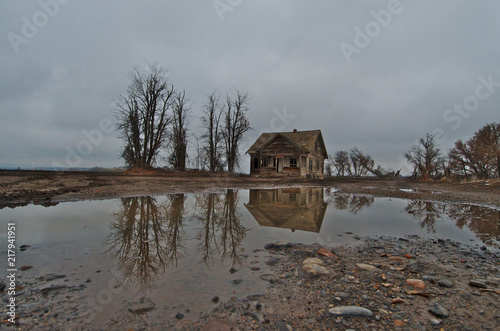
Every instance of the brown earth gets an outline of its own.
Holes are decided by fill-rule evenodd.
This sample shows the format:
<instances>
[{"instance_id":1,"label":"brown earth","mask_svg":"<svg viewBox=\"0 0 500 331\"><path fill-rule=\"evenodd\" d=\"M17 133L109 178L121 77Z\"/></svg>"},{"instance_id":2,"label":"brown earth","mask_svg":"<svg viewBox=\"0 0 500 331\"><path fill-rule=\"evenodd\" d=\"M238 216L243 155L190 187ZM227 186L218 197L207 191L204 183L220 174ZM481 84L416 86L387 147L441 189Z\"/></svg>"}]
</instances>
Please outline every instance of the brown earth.
<instances>
[{"instance_id":1,"label":"brown earth","mask_svg":"<svg viewBox=\"0 0 500 331\"><path fill-rule=\"evenodd\" d=\"M334 178L322 180L306 179L290 177L270 178L252 177L248 175L237 175L231 176L222 173L214 174L197 171L178 172L158 170L139 171L133 170L122 172L64 172L0 170L0 208L20 206L32 203L46 205L67 201L151 195L158 195L170 193L184 193L214 190L224 188L267 188L293 186L321 186L334 188L342 193L368 194L376 196L469 203L500 207L500 180L466 182L434 182L418 183L404 178L385 180L374 178Z\"/></svg>"}]
</instances>

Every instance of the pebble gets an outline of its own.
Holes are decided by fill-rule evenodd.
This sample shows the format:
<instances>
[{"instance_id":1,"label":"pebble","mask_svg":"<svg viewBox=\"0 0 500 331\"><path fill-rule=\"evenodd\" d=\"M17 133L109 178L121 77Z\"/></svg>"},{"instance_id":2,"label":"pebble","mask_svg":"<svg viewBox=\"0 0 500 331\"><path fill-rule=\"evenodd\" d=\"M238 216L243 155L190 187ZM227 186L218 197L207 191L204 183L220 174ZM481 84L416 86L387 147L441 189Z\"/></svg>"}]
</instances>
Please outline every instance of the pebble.
<instances>
[{"instance_id":1,"label":"pebble","mask_svg":"<svg viewBox=\"0 0 500 331\"><path fill-rule=\"evenodd\" d=\"M212 319L205 323L201 329L201 331L228 331L235 330L235 327L227 321L222 320L218 319Z\"/></svg>"},{"instance_id":2,"label":"pebble","mask_svg":"<svg viewBox=\"0 0 500 331\"><path fill-rule=\"evenodd\" d=\"M146 300L146 301L135 303L132 304L128 309L130 312L135 313L142 313L150 311L154 309L155 307L155 303L150 300Z\"/></svg>"},{"instance_id":3,"label":"pebble","mask_svg":"<svg viewBox=\"0 0 500 331\"><path fill-rule=\"evenodd\" d=\"M180 319L182 319L184 316L185 315L181 313L177 313L175 316L175 318Z\"/></svg>"},{"instance_id":4,"label":"pebble","mask_svg":"<svg viewBox=\"0 0 500 331\"><path fill-rule=\"evenodd\" d=\"M436 318L433 317L429 318L429 323L430 321L431 325L436 326L441 324L441 320L440 320Z\"/></svg>"},{"instance_id":5,"label":"pebble","mask_svg":"<svg viewBox=\"0 0 500 331\"><path fill-rule=\"evenodd\" d=\"M241 279L236 279L232 281L234 285L238 285L242 283L244 281Z\"/></svg>"},{"instance_id":6,"label":"pebble","mask_svg":"<svg viewBox=\"0 0 500 331\"><path fill-rule=\"evenodd\" d=\"M261 298L265 296L264 294L256 294L252 295L248 295L247 297L247 300L251 301L255 301L260 299Z\"/></svg>"},{"instance_id":7,"label":"pebble","mask_svg":"<svg viewBox=\"0 0 500 331\"><path fill-rule=\"evenodd\" d=\"M323 275L328 275L329 271L324 265L323 261L318 258L306 258L301 264L298 269L298 276L306 279L319 277Z\"/></svg>"},{"instance_id":8,"label":"pebble","mask_svg":"<svg viewBox=\"0 0 500 331\"><path fill-rule=\"evenodd\" d=\"M434 303L432 307L429 310L430 313L437 317L445 318L449 317L449 313L448 312L444 307L437 303Z\"/></svg>"},{"instance_id":9,"label":"pebble","mask_svg":"<svg viewBox=\"0 0 500 331\"><path fill-rule=\"evenodd\" d=\"M334 295L336 297L344 298L348 298L352 295L350 293L344 292L335 292Z\"/></svg>"},{"instance_id":10,"label":"pebble","mask_svg":"<svg viewBox=\"0 0 500 331\"><path fill-rule=\"evenodd\" d=\"M261 268L257 266L253 266L252 268L251 266L251 270L256 271L260 270Z\"/></svg>"},{"instance_id":11,"label":"pebble","mask_svg":"<svg viewBox=\"0 0 500 331\"><path fill-rule=\"evenodd\" d=\"M419 279L408 279L407 278L406 283L413 286L414 287L422 290L425 289L425 285L424 281L423 281Z\"/></svg>"},{"instance_id":12,"label":"pebble","mask_svg":"<svg viewBox=\"0 0 500 331\"><path fill-rule=\"evenodd\" d=\"M24 271L34 268L33 267L32 265L24 265L18 268L21 270Z\"/></svg>"},{"instance_id":13,"label":"pebble","mask_svg":"<svg viewBox=\"0 0 500 331\"><path fill-rule=\"evenodd\" d=\"M217 303L219 302L219 297L218 296L214 296L211 300L212 302Z\"/></svg>"},{"instance_id":14,"label":"pebble","mask_svg":"<svg viewBox=\"0 0 500 331\"><path fill-rule=\"evenodd\" d=\"M291 326L287 324L282 321L277 321L275 325L277 330L280 331L292 331L292 327Z\"/></svg>"},{"instance_id":15,"label":"pebble","mask_svg":"<svg viewBox=\"0 0 500 331\"><path fill-rule=\"evenodd\" d=\"M473 280L469 281L469 285L474 287L483 288L487 288L486 282L483 280L475 279L477 280Z\"/></svg>"},{"instance_id":16,"label":"pebble","mask_svg":"<svg viewBox=\"0 0 500 331\"><path fill-rule=\"evenodd\" d=\"M233 274L237 272L238 270L232 267L232 269L231 267L229 271L231 275L232 274Z\"/></svg>"},{"instance_id":17,"label":"pebble","mask_svg":"<svg viewBox=\"0 0 500 331\"><path fill-rule=\"evenodd\" d=\"M441 279L443 280L439 280L438 283L439 286L449 288L453 288L454 285L450 280L446 279Z\"/></svg>"},{"instance_id":18,"label":"pebble","mask_svg":"<svg viewBox=\"0 0 500 331\"><path fill-rule=\"evenodd\" d=\"M272 274L263 274L265 275L261 275L259 278L266 281L272 282L274 280L275 276Z\"/></svg>"},{"instance_id":19,"label":"pebble","mask_svg":"<svg viewBox=\"0 0 500 331\"><path fill-rule=\"evenodd\" d=\"M343 316L364 317L369 318L373 317L373 312L370 310L366 308L355 306L338 306L340 307L336 307L329 309L329 313L335 316Z\"/></svg>"},{"instance_id":20,"label":"pebble","mask_svg":"<svg viewBox=\"0 0 500 331\"><path fill-rule=\"evenodd\" d=\"M380 269L372 265L368 264L360 263L356 263L356 265L358 268L363 270L375 272L380 271Z\"/></svg>"}]
</instances>

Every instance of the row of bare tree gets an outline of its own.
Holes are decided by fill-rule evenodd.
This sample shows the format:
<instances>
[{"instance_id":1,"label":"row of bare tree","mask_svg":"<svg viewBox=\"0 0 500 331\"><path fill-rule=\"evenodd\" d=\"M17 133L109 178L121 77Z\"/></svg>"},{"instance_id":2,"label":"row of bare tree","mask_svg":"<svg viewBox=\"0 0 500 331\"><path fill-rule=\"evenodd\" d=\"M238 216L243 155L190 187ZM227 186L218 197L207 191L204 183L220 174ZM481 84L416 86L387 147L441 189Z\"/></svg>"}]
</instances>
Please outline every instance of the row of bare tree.
<instances>
[{"instance_id":1,"label":"row of bare tree","mask_svg":"<svg viewBox=\"0 0 500 331\"><path fill-rule=\"evenodd\" d=\"M190 104L185 92L176 91L173 85L168 80L168 72L157 64L148 64L147 68L134 67L129 76L131 82L126 93L116 100L115 115L117 122L118 129L124 142L124 148L121 155L128 167L152 167L158 163L159 155L165 151L169 152L167 160L169 165L178 170L185 170L188 157L188 135ZM200 138L203 144L198 150L198 163L202 162L202 167L212 171L221 171L225 169L232 174L239 165L239 148L244 134L251 129L247 116L248 108L248 95L237 90L234 96L227 95L223 103L219 94L215 92L209 95L205 105L202 120L204 130L200 136L194 136L197 144Z\"/></svg>"},{"instance_id":2,"label":"row of bare tree","mask_svg":"<svg viewBox=\"0 0 500 331\"><path fill-rule=\"evenodd\" d=\"M414 168L414 177L424 179L432 179L444 177L462 177L468 180L473 176L479 179L500 178L500 123L492 123L484 126L477 131L470 139L465 142L458 140L453 148L449 150L447 157L443 156L440 149L436 145L435 139L434 135L427 134L425 138L421 138L418 144L413 147L403 155Z\"/></svg>"},{"instance_id":3,"label":"row of bare tree","mask_svg":"<svg viewBox=\"0 0 500 331\"><path fill-rule=\"evenodd\" d=\"M370 174L382 178L398 176L399 175L399 171L395 173L394 171L385 169L379 165L375 165L375 162L371 156L362 152L358 148L354 148L349 151L343 151L343 150L335 152L333 156L329 154L325 169L327 176L357 176L355 177L364 176Z\"/></svg>"}]
</instances>

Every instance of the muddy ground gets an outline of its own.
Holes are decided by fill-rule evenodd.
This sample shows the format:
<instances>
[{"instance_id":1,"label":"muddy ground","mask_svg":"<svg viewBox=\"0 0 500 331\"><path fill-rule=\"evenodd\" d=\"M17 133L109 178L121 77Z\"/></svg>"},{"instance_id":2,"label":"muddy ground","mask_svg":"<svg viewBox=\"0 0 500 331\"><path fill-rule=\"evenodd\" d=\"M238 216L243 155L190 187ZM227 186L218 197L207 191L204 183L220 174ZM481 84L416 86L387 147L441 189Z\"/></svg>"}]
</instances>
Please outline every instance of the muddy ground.
<instances>
[{"instance_id":1,"label":"muddy ground","mask_svg":"<svg viewBox=\"0 0 500 331\"><path fill-rule=\"evenodd\" d=\"M375 196L468 203L500 207L500 180L468 182L437 182L419 183L403 178L388 180L382 180L375 178L336 178L321 180L288 177L272 178L261 178L244 175L229 176L225 174L211 174L204 172L133 171L119 172L60 172L38 171L16 171L0 170L0 208L20 206L31 203L49 205L59 202L68 201L165 194L166 193L185 193L201 191L208 191L221 188L265 188L295 186L321 186L334 188L341 193L368 194Z\"/></svg>"},{"instance_id":2,"label":"muddy ground","mask_svg":"<svg viewBox=\"0 0 500 331\"><path fill-rule=\"evenodd\" d=\"M255 275L269 285L264 293L249 293L248 297L219 302L214 297L214 309L197 318L189 316L167 316L159 319L155 306L144 303L147 309L133 311L124 308L122 316L96 328L106 330L354 330L500 330L500 278L499 251L489 247L471 247L447 240L421 238L416 235L403 238L361 238L357 247L325 247L295 243L274 243L261 248L267 253L267 266L273 273ZM224 174L157 172L128 172L124 173L78 172L0 171L0 208L12 208L32 203L50 206L59 202L92 199L102 199L131 196L216 190L222 188L266 188L292 186L321 186L333 188L341 193L478 204L498 208L500 204L500 181L414 183L406 179L383 180L350 178L346 179L311 180L288 178L256 178L243 175L230 177ZM26 306L20 320L22 324L15 326L0 322L0 329L64 330L68 328L86 330L89 326L67 318L74 309L57 303L66 303L80 289L67 287L53 288L46 277L24 278L21 284L23 292L37 302ZM50 301L56 305L46 306Z\"/></svg>"}]
</instances>

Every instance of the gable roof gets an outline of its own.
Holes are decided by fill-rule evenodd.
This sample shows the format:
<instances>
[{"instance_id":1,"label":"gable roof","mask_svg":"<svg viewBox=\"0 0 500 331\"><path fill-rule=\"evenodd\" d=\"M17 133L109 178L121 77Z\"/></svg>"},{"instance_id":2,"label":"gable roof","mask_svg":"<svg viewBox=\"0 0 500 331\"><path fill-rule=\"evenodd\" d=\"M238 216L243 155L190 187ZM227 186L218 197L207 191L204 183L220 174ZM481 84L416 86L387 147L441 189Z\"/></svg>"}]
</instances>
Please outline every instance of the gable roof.
<instances>
[{"instance_id":1,"label":"gable roof","mask_svg":"<svg viewBox=\"0 0 500 331\"><path fill-rule=\"evenodd\" d=\"M314 150L316 141L318 140L323 151L323 156L327 159L327 150L322 137L321 130L310 130L308 131L285 132L269 133L263 133L247 151L246 154L256 153L263 149L267 146L273 141L279 137L283 137L294 144L300 149L305 152L310 152Z\"/></svg>"}]
</instances>

